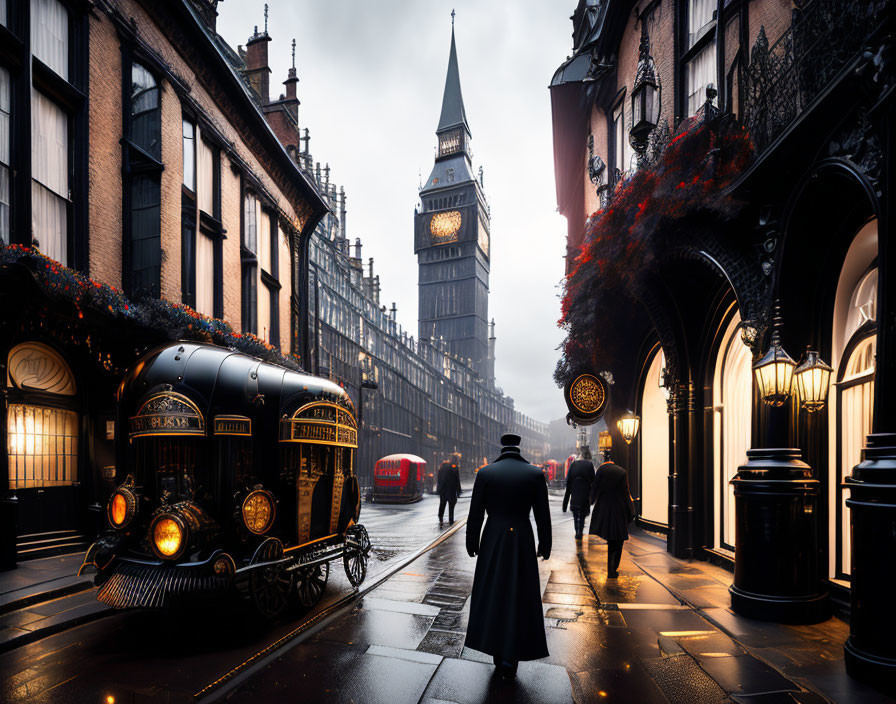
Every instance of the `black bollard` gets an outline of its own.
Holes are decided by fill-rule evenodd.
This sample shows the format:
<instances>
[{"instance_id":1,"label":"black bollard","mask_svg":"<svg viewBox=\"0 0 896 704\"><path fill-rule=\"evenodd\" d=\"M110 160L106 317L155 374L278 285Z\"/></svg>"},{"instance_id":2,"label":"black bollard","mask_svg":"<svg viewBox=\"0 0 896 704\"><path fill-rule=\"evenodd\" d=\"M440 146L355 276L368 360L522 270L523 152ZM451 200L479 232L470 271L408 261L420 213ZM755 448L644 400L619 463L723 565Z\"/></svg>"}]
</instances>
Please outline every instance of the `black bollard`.
<instances>
[{"instance_id":1,"label":"black bollard","mask_svg":"<svg viewBox=\"0 0 896 704\"><path fill-rule=\"evenodd\" d=\"M862 452L862 462L853 469L851 476L845 479L844 486L851 491L846 503L851 510L852 555L850 635L845 646L845 659L848 673L852 676L874 684L892 693L896 693L896 616L893 587L896 582L896 457L896 433L880 433L867 436L867 446Z\"/></svg>"},{"instance_id":2,"label":"black bollard","mask_svg":"<svg viewBox=\"0 0 896 704\"><path fill-rule=\"evenodd\" d=\"M734 487L736 519L736 544L734 582L730 589L732 610L741 615L761 620L788 623L816 623L830 617L830 605L826 583L821 572L817 525L818 515L819 481L813 478L811 467L800 460L800 450L791 448L766 448L747 450L748 460L731 482Z\"/></svg>"}]
</instances>

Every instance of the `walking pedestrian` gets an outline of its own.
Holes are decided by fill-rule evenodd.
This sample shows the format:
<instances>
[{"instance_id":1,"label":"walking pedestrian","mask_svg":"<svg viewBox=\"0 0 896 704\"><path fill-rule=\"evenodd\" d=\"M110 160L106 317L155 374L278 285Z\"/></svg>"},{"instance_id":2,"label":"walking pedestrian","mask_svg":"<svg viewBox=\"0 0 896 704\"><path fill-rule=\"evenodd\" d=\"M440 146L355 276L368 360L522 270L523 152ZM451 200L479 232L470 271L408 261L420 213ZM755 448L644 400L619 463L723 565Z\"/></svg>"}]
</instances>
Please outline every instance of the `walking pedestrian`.
<instances>
[{"instance_id":1,"label":"walking pedestrian","mask_svg":"<svg viewBox=\"0 0 896 704\"><path fill-rule=\"evenodd\" d=\"M608 544L608 578L618 578L618 570L621 559L623 544L629 537L627 526L634 516L633 502L630 493L626 470L607 460L598 467L592 484L590 500L594 507L590 523L589 532L606 540Z\"/></svg>"},{"instance_id":2,"label":"walking pedestrian","mask_svg":"<svg viewBox=\"0 0 896 704\"><path fill-rule=\"evenodd\" d=\"M437 492L440 496L438 513L440 528L443 523L446 502L448 506L449 518L449 524L454 524L454 509L459 496L462 490L460 482L459 471L457 464L446 459L441 465L438 472L437 481Z\"/></svg>"},{"instance_id":3,"label":"walking pedestrian","mask_svg":"<svg viewBox=\"0 0 896 704\"><path fill-rule=\"evenodd\" d=\"M520 660L533 660L548 656L537 561L539 555L546 560L550 557L552 535L546 482L542 471L522 458L519 447L520 436L506 433L501 439L503 447L498 459L480 470L475 480L467 524L466 543L468 554L477 558L471 598L469 625L465 645L492 656L499 676L513 678ZM529 516L531 510L534 514L538 536L537 551ZM483 532L482 525L486 512L489 516Z\"/></svg>"},{"instance_id":4,"label":"walking pedestrian","mask_svg":"<svg viewBox=\"0 0 896 704\"><path fill-rule=\"evenodd\" d=\"M591 452L589 446L584 446L578 458L570 465L566 481L566 489L562 509L565 513L569 506L572 511L576 540L582 540L585 520L590 510L590 494L595 475Z\"/></svg>"}]
</instances>

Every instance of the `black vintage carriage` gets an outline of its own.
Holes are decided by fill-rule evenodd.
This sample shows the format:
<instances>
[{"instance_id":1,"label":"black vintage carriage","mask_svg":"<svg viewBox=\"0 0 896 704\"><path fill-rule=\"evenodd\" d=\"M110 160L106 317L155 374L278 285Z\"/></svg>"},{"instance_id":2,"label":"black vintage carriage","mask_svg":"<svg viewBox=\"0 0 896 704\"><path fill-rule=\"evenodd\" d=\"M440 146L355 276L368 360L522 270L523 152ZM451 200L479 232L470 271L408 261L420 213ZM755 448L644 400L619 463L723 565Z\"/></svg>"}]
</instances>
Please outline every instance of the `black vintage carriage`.
<instances>
[{"instance_id":1,"label":"black vintage carriage","mask_svg":"<svg viewBox=\"0 0 896 704\"><path fill-rule=\"evenodd\" d=\"M341 558L349 581L356 586L365 578L370 543L366 530L358 522L361 496L353 467L357 444L357 428L351 399L339 385L215 346L182 342L160 348L144 356L127 374L118 389L118 415L116 423L117 485L107 504L108 531L88 550L80 573L95 568L98 600L117 608L164 607L234 592L245 595L265 617L277 616L292 600L309 608L319 599L327 583L330 561Z\"/></svg>"}]
</instances>

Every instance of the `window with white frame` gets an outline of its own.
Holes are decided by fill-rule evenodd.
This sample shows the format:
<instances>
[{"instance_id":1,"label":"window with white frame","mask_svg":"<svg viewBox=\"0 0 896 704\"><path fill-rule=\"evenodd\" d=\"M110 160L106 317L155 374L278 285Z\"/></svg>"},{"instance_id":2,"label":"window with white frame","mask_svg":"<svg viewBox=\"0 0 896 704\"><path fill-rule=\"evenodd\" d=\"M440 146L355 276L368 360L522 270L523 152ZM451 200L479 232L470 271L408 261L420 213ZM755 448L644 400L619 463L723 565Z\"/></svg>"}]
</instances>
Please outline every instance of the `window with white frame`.
<instances>
[{"instance_id":1,"label":"window with white frame","mask_svg":"<svg viewBox=\"0 0 896 704\"><path fill-rule=\"evenodd\" d=\"M689 0L688 7L688 47L693 46L694 44L711 23L717 9L717 0Z\"/></svg>"},{"instance_id":2,"label":"window with white frame","mask_svg":"<svg viewBox=\"0 0 896 704\"><path fill-rule=\"evenodd\" d=\"M77 41L87 29L87 7L67 0L0 0L0 23L6 36L14 35L15 41L6 42L0 52L0 244L16 244L39 248L43 253L68 266L82 268L86 266L86 234L80 224L87 220L79 217L87 204L87 177L81 173L87 166L87 41Z\"/></svg>"},{"instance_id":3,"label":"window with white frame","mask_svg":"<svg viewBox=\"0 0 896 704\"><path fill-rule=\"evenodd\" d=\"M32 234L44 254L64 264L68 263L68 199L69 189L69 116L55 103L36 89L32 88L31 112L32 142L31 156L32 166Z\"/></svg>"},{"instance_id":4,"label":"window with white frame","mask_svg":"<svg viewBox=\"0 0 896 704\"><path fill-rule=\"evenodd\" d=\"M215 290L216 286L215 267L215 232L207 227L203 226L196 231L196 297L195 308L199 312L212 317L215 313ZM215 214L216 188L216 165L217 151L206 140L200 139L197 142L198 151L197 158L197 200L200 213L213 219Z\"/></svg>"},{"instance_id":5,"label":"window with white frame","mask_svg":"<svg viewBox=\"0 0 896 704\"><path fill-rule=\"evenodd\" d=\"M629 175L633 167L634 155L634 150L629 141L626 126L625 108L626 102L624 98L613 111L613 129L615 170L618 170L620 178L623 179Z\"/></svg>"},{"instance_id":6,"label":"window with white frame","mask_svg":"<svg viewBox=\"0 0 896 704\"><path fill-rule=\"evenodd\" d=\"M686 117L694 116L707 100L706 91L708 85L717 83L716 47L716 26L714 22L718 3L714 0L689 0L686 7L685 30L684 76Z\"/></svg>"},{"instance_id":7,"label":"window with white frame","mask_svg":"<svg viewBox=\"0 0 896 704\"><path fill-rule=\"evenodd\" d=\"M183 185L191 191L196 192L196 125L191 121L184 118L182 122L183 128Z\"/></svg>"},{"instance_id":8,"label":"window with white frame","mask_svg":"<svg viewBox=\"0 0 896 704\"><path fill-rule=\"evenodd\" d=\"M686 64L686 80L687 116L693 116L705 103L707 98L706 91L707 87L716 82L716 56L715 41L706 45L693 59Z\"/></svg>"},{"instance_id":9,"label":"window with white frame","mask_svg":"<svg viewBox=\"0 0 896 704\"><path fill-rule=\"evenodd\" d=\"M257 333L258 327L258 220L260 212L260 205L256 196L249 191L245 191L243 199L243 229L241 239L242 289L242 328L244 332Z\"/></svg>"},{"instance_id":10,"label":"window with white frame","mask_svg":"<svg viewBox=\"0 0 896 704\"><path fill-rule=\"evenodd\" d=\"M45 64L62 78L68 80L69 76L69 21L68 12L63 4L57 0L31 0L31 15L30 19L31 33L31 46L33 55Z\"/></svg>"}]
</instances>

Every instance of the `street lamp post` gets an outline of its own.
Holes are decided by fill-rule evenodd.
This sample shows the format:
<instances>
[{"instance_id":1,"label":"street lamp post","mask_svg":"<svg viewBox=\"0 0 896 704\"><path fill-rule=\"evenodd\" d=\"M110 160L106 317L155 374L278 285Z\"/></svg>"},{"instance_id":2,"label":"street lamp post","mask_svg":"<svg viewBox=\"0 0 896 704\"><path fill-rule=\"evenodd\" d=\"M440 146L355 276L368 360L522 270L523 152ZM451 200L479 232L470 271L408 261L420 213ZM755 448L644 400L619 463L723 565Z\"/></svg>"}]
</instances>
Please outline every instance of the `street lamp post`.
<instances>
[{"instance_id":1,"label":"street lamp post","mask_svg":"<svg viewBox=\"0 0 896 704\"><path fill-rule=\"evenodd\" d=\"M372 478L369 474L368 470L369 460L365 455L362 463L362 455L361 450L362 446L363 430L364 389L377 390L378 386L370 358L363 352L359 353L360 373L358 419L358 445L359 449L358 458L358 462L364 467L364 476L367 489L372 487Z\"/></svg>"},{"instance_id":2,"label":"street lamp post","mask_svg":"<svg viewBox=\"0 0 896 704\"><path fill-rule=\"evenodd\" d=\"M812 623L826 619L830 612L827 585L822 573L818 545L818 527L819 481L813 477L811 467L801 460L800 449L780 446L749 449L746 462L731 481L734 488L736 527L734 580L729 590L732 610L749 618L788 623ZM791 400L796 364L783 348L780 337L781 320L780 309L776 303L773 330L769 349L753 366L755 382L763 402L768 408L766 416L769 427L768 438L785 438L788 417L783 407ZM816 355L815 362L808 361L800 367L799 383L815 387L813 375L822 374Z\"/></svg>"},{"instance_id":3,"label":"street lamp post","mask_svg":"<svg viewBox=\"0 0 896 704\"><path fill-rule=\"evenodd\" d=\"M630 143L637 153L639 166L644 162L650 134L656 127L659 121L660 103L659 79L654 61L650 53L650 42L647 30L647 16L641 16L641 35L636 76L632 91L632 126L630 130Z\"/></svg>"}]
</instances>

